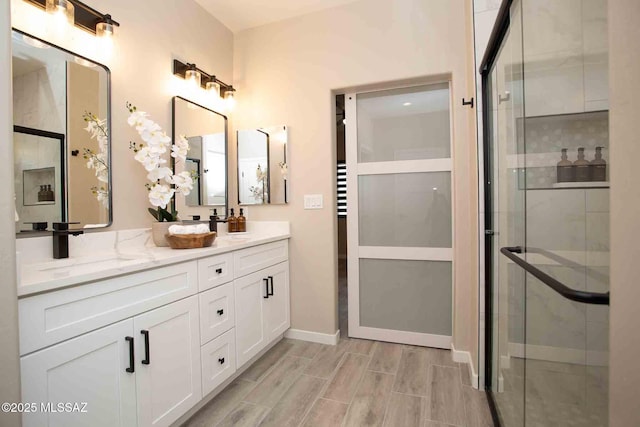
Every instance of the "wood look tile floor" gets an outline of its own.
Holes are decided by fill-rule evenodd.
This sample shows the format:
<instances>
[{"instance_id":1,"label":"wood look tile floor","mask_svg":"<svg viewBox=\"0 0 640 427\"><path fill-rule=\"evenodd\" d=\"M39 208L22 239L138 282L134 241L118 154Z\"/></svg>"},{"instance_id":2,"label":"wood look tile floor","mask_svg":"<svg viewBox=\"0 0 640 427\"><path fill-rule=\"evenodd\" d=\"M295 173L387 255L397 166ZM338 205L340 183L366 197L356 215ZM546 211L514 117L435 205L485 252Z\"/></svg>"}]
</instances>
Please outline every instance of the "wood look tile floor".
<instances>
[{"instance_id":1,"label":"wood look tile floor","mask_svg":"<svg viewBox=\"0 0 640 427\"><path fill-rule=\"evenodd\" d=\"M493 426L485 394L471 388L467 366L453 362L449 351L365 340L343 339L335 346L283 339L183 425L191 427L238 426L292 426L385 426L396 427L411 426L424 427L447 426L476 427Z\"/></svg>"}]
</instances>

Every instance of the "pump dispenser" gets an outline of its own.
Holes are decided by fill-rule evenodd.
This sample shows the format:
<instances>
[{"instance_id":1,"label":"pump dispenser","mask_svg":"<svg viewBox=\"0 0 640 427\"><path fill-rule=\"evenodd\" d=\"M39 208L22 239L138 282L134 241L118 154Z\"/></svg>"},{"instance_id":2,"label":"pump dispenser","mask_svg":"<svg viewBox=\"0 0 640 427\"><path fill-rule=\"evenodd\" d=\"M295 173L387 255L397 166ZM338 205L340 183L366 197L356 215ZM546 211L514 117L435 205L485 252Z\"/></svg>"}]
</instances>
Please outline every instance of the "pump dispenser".
<instances>
[{"instance_id":1,"label":"pump dispenser","mask_svg":"<svg viewBox=\"0 0 640 427\"><path fill-rule=\"evenodd\" d=\"M237 221L237 231L240 232L246 232L246 217L245 217L243 212L243 208L240 208L240 212Z\"/></svg>"},{"instance_id":2,"label":"pump dispenser","mask_svg":"<svg viewBox=\"0 0 640 427\"><path fill-rule=\"evenodd\" d=\"M595 159L591 161L589 165L591 178L591 181L598 181L602 182L606 181L606 167L607 169L606 161L602 159L602 147L596 147L595 155Z\"/></svg>"},{"instance_id":3,"label":"pump dispenser","mask_svg":"<svg viewBox=\"0 0 640 427\"><path fill-rule=\"evenodd\" d=\"M211 209L212 213L209 217L209 228L211 232L217 232L217 223L219 218L217 214L217 209L213 208L215 209Z\"/></svg>"},{"instance_id":4,"label":"pump dispenser","mask_svg":"<svg viewBox=\"0 0 640 427\"><path fill-rule=\"evenodd\" d=\"M237 232L238 221L234 214L234 210L235 209L231 208L229 217L227 218L228 232L230 233Z\"/></svg>"},{"instance_id":5,"label":"pump dispenser","mask_svg":"<svg viewBox=\"0 0 640 427\"><path fill-rule=\"evenodd\" d=\"M589 162L585 158L584 151L584 147L578 147L578 159L573 163L574 167L575 175L575 182L585 182L590 181L590 173Z\"/></svg>"},{"instance_id":6,"label":"pump dispenser","mask_svg":"<svg viewBox=\"0 0 640 427\"><path fill-rule=\"evenodd\" d=\"M568 160L567 153L567 149L563 148L561 151L561 160L557 164L557 183L570 182L574 182L574 172L573 163Z\"/></svg>"}]
</instances>

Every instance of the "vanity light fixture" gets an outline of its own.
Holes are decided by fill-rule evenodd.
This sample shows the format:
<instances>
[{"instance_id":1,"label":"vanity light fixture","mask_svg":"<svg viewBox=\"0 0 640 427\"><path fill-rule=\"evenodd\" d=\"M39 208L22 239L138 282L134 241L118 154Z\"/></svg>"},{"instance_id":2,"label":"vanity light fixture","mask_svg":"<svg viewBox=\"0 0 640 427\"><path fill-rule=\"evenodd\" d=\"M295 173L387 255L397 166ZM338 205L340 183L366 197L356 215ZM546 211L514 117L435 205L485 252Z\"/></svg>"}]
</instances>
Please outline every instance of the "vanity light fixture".
<instances>
[{"instance_id":1,"label":"vanity light fixture","mask_svg":"<svg viewBox=\"0 0 640 427\"><path fill-rule=\"evenodd\" d=\"M209 74L200 69L195 64L185 63L174 59L173 64L173 74L187 80L195 81L197 85L216 96L223 98L227 101L229 107L233 106L235 102L234 96L235 90L232 85L230 85L216 78L215 75Z\"/></svg>"},{"instance_id":2,"label":"vanity light fixture","mask_svg":"<svg viewBox=\"0 0 640 427\"><path fill-rule=\"evenodd\" d=\"M111 37L114 33L114 28L121 25L112 19L111 15L107 14L103 14L78 0L24 0L45 10L46 12L59 17L69 23L100 37Z\"/></svg>"}]
</instances>

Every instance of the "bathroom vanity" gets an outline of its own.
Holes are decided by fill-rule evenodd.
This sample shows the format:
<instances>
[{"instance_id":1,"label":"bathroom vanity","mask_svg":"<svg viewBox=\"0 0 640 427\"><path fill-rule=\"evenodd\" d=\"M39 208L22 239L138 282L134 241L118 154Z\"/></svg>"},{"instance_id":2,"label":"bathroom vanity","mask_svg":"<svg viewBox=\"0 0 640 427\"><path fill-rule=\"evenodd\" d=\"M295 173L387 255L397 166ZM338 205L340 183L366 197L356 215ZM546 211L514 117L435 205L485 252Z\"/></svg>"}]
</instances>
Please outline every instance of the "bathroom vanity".
<instances>
[{"instance_id":1,"label":"bathroom vanity","mask_svg":"<svg viewBox=\"0 0 640 427\"><path fill-rule=\"evenodd\" d=\"M150 233L146 230L99 233L72 238L70 259L53 261L36 258L42 243L33 238L24 241L21 252L35 254L36 259L22 265L22 277L18 289L19 299L22 402L38 402L38 411L24 413L23 426L169 426L205 398L209 399L281 337L290 325L288 243L289 223L270 223L261 228L249 222L249 233L240 235L223 235L209 248L185 250L149 246ZM58 413L41 411L40 402L61 403L87 403L77 409L81 412ZM91 247L91 256L79 256Z\"/></svg>"}]
</instances>

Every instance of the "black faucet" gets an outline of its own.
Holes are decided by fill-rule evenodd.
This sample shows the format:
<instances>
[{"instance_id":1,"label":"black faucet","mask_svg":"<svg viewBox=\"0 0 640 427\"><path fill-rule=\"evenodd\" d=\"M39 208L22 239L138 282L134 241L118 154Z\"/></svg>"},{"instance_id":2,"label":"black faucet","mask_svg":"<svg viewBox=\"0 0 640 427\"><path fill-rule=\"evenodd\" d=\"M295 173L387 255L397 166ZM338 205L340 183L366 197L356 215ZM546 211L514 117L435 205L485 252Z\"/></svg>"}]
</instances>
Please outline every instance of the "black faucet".
<instances>
[{"instance_id":1,"label":"black faucet","mask_svg":"<svg viewBox=\"0 0 640 427\"><path fill-rule=\"evenodd\" d=\"M217 209L212 209L212 215L210 215L209 220L209 228L211 232L217 232L217 224L220 223L225 223L228 221L225 219L220 219L217 214Z\"/></svg>"},{"instance_id":2,"label":"black faucet","mask_svg":"<svg viewBox=\"0 0 640 427\"><path fill-rule=\"evenodd\" d=\"M63 259L69 257L69 243L68 236L71 235L76 236L84 233L83 230L69 230L68 226L71 224L80 224L76 222L62 222L58 223L53 223L53 259Z\"/></svg>"}]
</instances>

